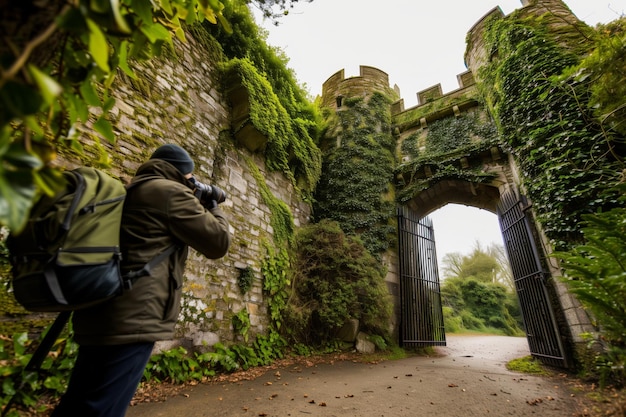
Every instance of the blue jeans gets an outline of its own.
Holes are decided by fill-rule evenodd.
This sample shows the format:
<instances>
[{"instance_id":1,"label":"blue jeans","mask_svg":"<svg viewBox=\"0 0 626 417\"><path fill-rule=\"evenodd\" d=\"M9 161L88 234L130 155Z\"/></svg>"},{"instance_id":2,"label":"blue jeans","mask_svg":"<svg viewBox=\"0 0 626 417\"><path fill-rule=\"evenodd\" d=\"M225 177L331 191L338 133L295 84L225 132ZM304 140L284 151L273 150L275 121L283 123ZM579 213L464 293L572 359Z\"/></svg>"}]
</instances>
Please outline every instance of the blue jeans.
<instances>
[{"instance_id":1,"label":"blue jeans","mask_svg":"<svg viewBox=\"0 0 626 417\"><path fill-rule=\"evenodd\" d=\"M50 417L123 417L142 377L146 365L150 357L154 342L104 346L80 346L77 360L70 379L68 388Z\"/></svg>"}]
</instances>

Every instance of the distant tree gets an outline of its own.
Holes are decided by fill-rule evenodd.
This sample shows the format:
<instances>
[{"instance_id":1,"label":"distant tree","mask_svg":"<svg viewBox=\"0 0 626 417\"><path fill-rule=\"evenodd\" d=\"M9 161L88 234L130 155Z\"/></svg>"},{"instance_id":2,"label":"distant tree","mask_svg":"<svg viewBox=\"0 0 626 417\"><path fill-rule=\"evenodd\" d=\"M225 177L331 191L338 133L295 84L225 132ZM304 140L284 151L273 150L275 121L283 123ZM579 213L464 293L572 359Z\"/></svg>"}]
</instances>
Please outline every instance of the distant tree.
<instances>
[{"instance_id":1,"label":"distant tree","mask_svg":"<svg viewBox=\"0 0 626 417\"><path fill-rule=\"evenodd\" d=\"M442 268L443 278L460 277L474 277L481 281L499 282L510 290L514 290L514 283L510 267L504 246L494 243L485 248L483 248L479 241L475 241L472 251L469 255L464 255L458 252L453 252L445 254L442 260Z\"/></svg>"},{"instance_id":2,"label":"distant tree","mask_svg":"<svg viewBox=\"0 0 626 417\"><path fill-rule=\"evenodd\" d=\"M463 260L464 256L459 252L452 252L444 255L442 262L442 266L443 278L454 277L458 277L462 272L462 268Z\"/></svg>"},{"instance_id":3,"label":"distant tree","mask_svg":"<svg viewBox=\"0 0 626 417\"><path fill-rule=\"evenodd\" d=\"M497 244L494 243L487 248L488 253L495 258L496 258L500 266L500 270L498 272L496 276L496 281L500 283L512 291L515 290L514 280L505 248L503 245Z\"/></svg>"},{"instance_id":4,"label":"distant tree","mask_svg":"<svg viewBox=\"0 0 626 417\"><path fill-rule=\"evenodd\" d=\"M477 330L484 331L490 328L495 329L509 335L516 335L521 333L521 320L516 293L514 293L510 270L503 246L494 244L484 249L477 241L471 253L464 256L458 253L446 254L443 259L443 268L445 279L441 287L442 301L447 310L447 320L454 320L453 327L458 330Z\"/></svg>"}]
</instances>

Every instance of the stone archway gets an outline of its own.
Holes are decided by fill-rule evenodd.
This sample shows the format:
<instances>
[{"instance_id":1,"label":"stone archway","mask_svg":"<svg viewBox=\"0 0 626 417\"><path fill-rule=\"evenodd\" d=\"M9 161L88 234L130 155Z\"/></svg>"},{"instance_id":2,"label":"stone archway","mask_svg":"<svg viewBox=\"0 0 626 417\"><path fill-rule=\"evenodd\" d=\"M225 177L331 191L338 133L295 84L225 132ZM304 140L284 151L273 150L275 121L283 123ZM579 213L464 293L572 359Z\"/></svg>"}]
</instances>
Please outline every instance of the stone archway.
<instances>
[{"instance_id":1,"label":"stone archway","mask_svg":"<svg viewBox=\"0 0 626 417\"><path fill-rule=\"evenodd\" d=\"M542 259L542 254L536 242L536 232L531 215L527 216L528 203L514 184L501 182L503 178L510 178L514 175L500 175L500 180L487 184L478 184L453 178L439 180L408 201L404 210L399 210L399 219L406 217L408 211L419 218L423 218L440 207L453 203L484 209L497 214L501 228L507 254L513 274L516 292L522 313L526 335L532 355L549 365L565 368L571 367L571 354L564 342L572 339L561 306L554 295L556 289L550 286L551 276ZM434 265L425 265L429 260L424 260L421 254L427 251L428 240L414 233L415 238L411 240L400 225L398 252L400 276L399 291L402 305L400 323L419 323L412 326L424 326L412 332L422 335L439 334L438 322L422 317L418 319L404 317L415 315L423 316L425 311L430 313L438 311L441 301L438 291L435 298L433 288L439 289L439 280L425 279L430 275L428 271L437 268L436 259ZM412 258L417 258L419 273L424 276L416 278L405 272ZM429 297L419 297L422 304L433 303L411 310L407 308L416 297L406 293L429 294ZM510 165L490 166L502 174L510 170ZM438 338L431 341L423 341L420 345L438 345ZM401 341L410 339L401 327Z\"/></svg>"}]
</instances>

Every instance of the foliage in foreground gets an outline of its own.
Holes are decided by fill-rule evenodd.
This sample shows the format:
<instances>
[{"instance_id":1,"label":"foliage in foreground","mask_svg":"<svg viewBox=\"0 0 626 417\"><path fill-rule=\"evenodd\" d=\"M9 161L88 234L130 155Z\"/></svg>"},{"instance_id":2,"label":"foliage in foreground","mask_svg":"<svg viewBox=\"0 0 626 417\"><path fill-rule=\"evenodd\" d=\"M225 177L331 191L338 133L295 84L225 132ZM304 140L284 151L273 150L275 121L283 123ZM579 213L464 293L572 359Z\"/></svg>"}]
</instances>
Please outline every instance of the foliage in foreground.
<instances>
[{"instance_id":1,"label":"foliage in foreground","mask_svg":"<svg viewBox=\"0 0 626 417\"><path fill-rule=\"evenodd\" d=\"M86 146L96 151L92 164L106 167L111 163L105 144L115 144L116 136L109 114L116 102L110 91L119 70L134 80L137 76L132 68L133 62L157 57L177 40L186 41L185 28L204 22L219 26L227 33L233 32L228 20L222 13L227 5L234 3L242 5L253 4L267 17L275 20L290 9L298 0L173 0L152 2L131 0L105 1L85 1L72 0L64 2L4 2L0 14L3 24L3 42L0 46L0 188L0 224L21 231L33 201L42 193L51 194L59 182L58 168L54 166L57 153L86 157ZM93 133L82 134L78 126L87 124L93 127Z\"/></svg>"},{"instance_id":2,"label":"foliage in foreground","mask_svg":"<svg viewBox=\"0 0 626 417\"><path fill-rule=\"evenodd\" d=\"M63 332L45 359L39 371L24 371L26 366L43 337L36 339L29 338L28 333L19 333L10 338L0 338L0 375L2 379L0 398L0 408L4 407L14 395L13 409L9 412L8 417L20 415L15 408L27 409L37 412L42 412L49 406L50 400L60 397L65 391L77 356L78 346L73 340L70 329ZM234 345L227 347L219 343L213 346L212 352L190 352L182 346L158 353L152 356L144 372L143 381L182 383L192 381L202 381L215 375L272 363L281 353L276 352L277 343L271 336L258 335L251 347L240 345Z\"/></svg>"},{"instance_id":3,"label":"foliage in foreground","mask_svg":"<svg viewBox=\"0 0 626 417\"><path fill-rule=\"evenodd\" d=\"M603 384L609 381L621 386L626 385L626 371L624 367L626 363L626 208L621 207L602 213L583 216L582 232L585 239L585 244L579 245L566 252L554 253L560 259L564 272L564 278L569 288L578 298L591 314L600 332L600 338L590 338L590 352L596 352L591 360L584 364L589 375L596 375Z\"/></svg>"}]
</instances>

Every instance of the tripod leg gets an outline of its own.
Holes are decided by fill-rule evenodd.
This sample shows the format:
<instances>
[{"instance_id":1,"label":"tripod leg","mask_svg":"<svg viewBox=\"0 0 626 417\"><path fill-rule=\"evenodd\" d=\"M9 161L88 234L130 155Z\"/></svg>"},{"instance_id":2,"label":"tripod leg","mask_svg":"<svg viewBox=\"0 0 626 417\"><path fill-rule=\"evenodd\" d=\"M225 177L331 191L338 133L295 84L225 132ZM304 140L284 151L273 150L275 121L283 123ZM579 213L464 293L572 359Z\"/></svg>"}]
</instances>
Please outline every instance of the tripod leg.
<instances>
[{"instance_id":1,"label":"tripod leg","mask_svg":"<svg viewBox=\"0 0 626 417\"><path fill-rule=\"evenodd\" d=\"M70 311L64 311L59 314L48 330L42 341L25 367L25 372L31 372L38 371L48 353L56 341L69 319L72 312ZM9 400L2 411L0 417L5 417L8 413L15 399L15 394ZM22 390L24 385L24 380L22 380L18 388L18 392Z\"/></svg>"}]
</instances>

